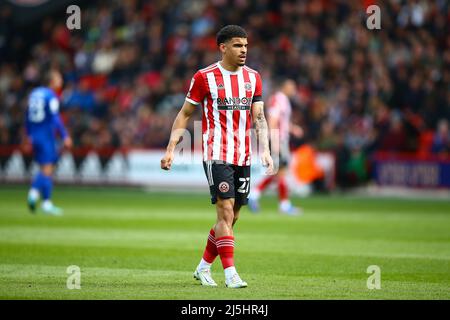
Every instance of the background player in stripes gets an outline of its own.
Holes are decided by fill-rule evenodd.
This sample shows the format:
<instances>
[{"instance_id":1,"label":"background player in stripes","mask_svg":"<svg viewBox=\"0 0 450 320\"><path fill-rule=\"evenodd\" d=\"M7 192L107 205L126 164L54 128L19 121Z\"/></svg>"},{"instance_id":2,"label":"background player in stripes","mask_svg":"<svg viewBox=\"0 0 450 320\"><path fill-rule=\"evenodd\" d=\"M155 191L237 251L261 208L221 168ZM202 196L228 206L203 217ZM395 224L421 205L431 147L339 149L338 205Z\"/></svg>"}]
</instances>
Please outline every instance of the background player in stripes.
<instances>
[{"instance_id":1,"label":"background player in stripes","mask_svg":"<svg viewBox=\"0 0 450 320\"><path fill-rule=\"evenodd\" d=\"M203 163L210 189L212 203L216 205L217 219L209 234L203 256L193 276L207 286L218 286L211 276L210 267L219 254L224 269L226 286L232 288L244 288L248 284L239 277L234 264L234 240L233 227L238 219L241 206L247 204L250 182L250 165L251 145L250 132L252 119L262 148L261 157L262 164L267 167L267 174L273 174L273 161L270 154L268 139L268 127L264 114L262 96L262 82L258 72L245 66L248 45L247 34L243 28L231 24L221 29L217 35L217 44L222 55L222 60L198 71L193 77L185 103L175 119L166 153L161 162L161 169L169 170L173 162L175 146L180 140L189 119L197 107L203 108L202 126L203 130Z\"/></svg>"},{"instance_id":2,"label":"background player in stripes","mask_svg":"<svg viewBox=\"0 0 450 320\"><path fill-rule=\"evenodd\" d=\"M290 155L289 139L291 134L299 138L303 137L303 132L302 128L291 121L292 106L290 101L297 93L296 83L290 79L286 79L279 84L279 89L269 98L268 121L270 130L279 130L279 139L275 139L271 141L271 149L273 154L279 154L275 159L279 159L278 164L274 167L278 168L275 175L264 177L259 183L256 188L251 194L249 198L249 208L254 212L259 212L259 199L261 195L271 183L277 183L279 202L279 209L281 213L292 215L297 215L301 213L301 209L294 207L289 199L288 185L286 179Z\"/></svg>"},{"instance_id":3,"label":"background player in stripes","mask_svg":"<svg viewBox=\"0 0 450 320\"><path fill-rule=\"evenodd\" d=\"M57 139L55 133L58 133L63 141L64 147L71 148L72 141L65 128L61 120L59 113L59 100L56 93L63 87L63 80L61 74L56 70L50 70L44 77L44 86L35 88L30 94L26 114L26 128L28 140L28 144L32 146L33 153L35 161L39 164L40 170L34 178L28 194L28 205L31 211L35 212L37 202L42 196L42 209L45 214L58 215L62 214L62 209L54 206L51 200L53 185L52 177L54 166L58 160Z\"/></svg>"}]
</instances>

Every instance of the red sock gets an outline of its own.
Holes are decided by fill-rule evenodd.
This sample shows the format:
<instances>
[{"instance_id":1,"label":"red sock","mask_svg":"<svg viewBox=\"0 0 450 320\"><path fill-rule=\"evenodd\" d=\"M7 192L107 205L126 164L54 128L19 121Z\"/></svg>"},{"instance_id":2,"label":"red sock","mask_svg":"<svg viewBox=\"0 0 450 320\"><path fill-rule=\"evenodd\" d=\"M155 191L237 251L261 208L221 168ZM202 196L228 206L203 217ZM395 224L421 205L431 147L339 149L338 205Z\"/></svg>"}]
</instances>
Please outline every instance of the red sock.
<instances>
[{"instance_id":1,"label":"red sock","mask_svg":"<svg viewBox=\"0 0 450 320\"><path fill-rule=\"evenodd\" d=\"M234 266L234 237L232 236L224 236L216 239L217 250L220 256L224 270L225 269L229 267Z\"/></svg>"},{"instance_id":2,"label":"red sock","mask_svg":"<svg viewBox=\"0 0 450 320\"><path fill-rule=\"evenodd\" d=\"M270 184L273 180L275 176L276 175L272 175L267 177L257 186L257 190L259 190L261 192L265 190Z\"/></svg>"},{"instance_id":3,"label":"red sock","mask_svg":"<svg viewBox=\"0 0 450 320\"><path fill-rule=\"evenodd\" d=\"M216 246L215 233L214 229L212 228L209 233L207 242L205 250L203 255L203 259L209 263L213 263L218 254L218 251Z\"/></svg>"},{"instance_id":4,"label":"red sock","mask_svg":"<svg viewBox=\"0 0 450 320\"><path fill-rule=\"evenodd\" d=\"M287 200L288 198L288 187L286 181L284 177L279 177L278 180L278 189L279 199L280 201Z\"/></svg>"}]
</instances>

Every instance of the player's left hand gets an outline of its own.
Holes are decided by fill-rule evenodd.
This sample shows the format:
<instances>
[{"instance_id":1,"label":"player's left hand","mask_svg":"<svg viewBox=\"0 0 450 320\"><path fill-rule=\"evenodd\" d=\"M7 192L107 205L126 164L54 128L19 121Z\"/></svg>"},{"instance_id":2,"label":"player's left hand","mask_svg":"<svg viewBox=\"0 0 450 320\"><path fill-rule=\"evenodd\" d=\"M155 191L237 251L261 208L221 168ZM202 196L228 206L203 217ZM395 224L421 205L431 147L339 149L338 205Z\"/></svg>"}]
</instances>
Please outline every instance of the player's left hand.
<instances>
[{"instance_id":1,"label":"player's left hand","mask_svg":"<svg viewBox=\"0 0 450 320\"><path fill-rule=\"evenodd\" d=\"M70 137L66 137L64 140L64 147L68 149L71 149L73 144L72 139Z\"/></svg>"},{"instance_id":2,"label":"player's left hand","mask_svg":"<svg viewBox=\"0 0 450 320\"><path fill-rule=\"evenodd\" d=\"M264 152L261 157L262 165L267 168L265 173L268 175L272 175L275 173L274 170L274 163L272 158L269 152Z\"/></svg>"}]
</instances>

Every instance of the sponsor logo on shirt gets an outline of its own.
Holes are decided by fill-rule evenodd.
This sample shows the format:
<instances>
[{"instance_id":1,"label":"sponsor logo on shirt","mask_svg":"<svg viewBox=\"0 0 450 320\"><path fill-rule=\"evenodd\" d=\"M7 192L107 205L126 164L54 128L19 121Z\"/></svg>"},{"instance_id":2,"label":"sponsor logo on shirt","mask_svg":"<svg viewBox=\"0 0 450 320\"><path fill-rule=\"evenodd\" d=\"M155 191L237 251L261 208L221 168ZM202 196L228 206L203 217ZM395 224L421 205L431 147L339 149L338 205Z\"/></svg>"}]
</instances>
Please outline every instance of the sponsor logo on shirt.
<instances>
[{"instance_id":1,"label":"sponsor logo on shirt","mask_svg":"<svg viewBox=\"0 0 450 320\"><path fill-rule=\"evenodd\" d=\"M217 102L218 110L249 110L252 102L252 98L242 97L244 98L236 97L227 97L223 98L217 98Z\"/></svg>"}]
</instances>

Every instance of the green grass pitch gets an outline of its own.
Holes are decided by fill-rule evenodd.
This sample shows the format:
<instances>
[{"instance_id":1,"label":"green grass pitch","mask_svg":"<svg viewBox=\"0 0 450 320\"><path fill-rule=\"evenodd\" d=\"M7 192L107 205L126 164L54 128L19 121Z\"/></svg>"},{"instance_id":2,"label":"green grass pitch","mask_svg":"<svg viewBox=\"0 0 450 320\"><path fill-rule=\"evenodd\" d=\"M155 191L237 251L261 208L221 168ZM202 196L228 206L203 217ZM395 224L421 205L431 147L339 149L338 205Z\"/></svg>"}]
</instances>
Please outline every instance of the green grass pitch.
<instances>
[{"instance_id":1,"label":"green grass pitch","mask_svg":"<svg viewBox=\"0 0 450 320\"><path fill-rule=\"evenodd\" d=\"M7 299L450 299L450 201L380 199L337 196L316 196L306 199L293 199L294 203L304 208L306 214L301 217L280 216L276 210L276 198L270 195L262 200L263 210L259 215L253 215L245 208L235 229L236 244L235 261L241 277L249 283L248 289L226 289L220 259L216 260L212 270L219 288L203 287L193 279L192 273L202 255L208 232L215 219L215 208L209 204L209 193L188 195L167 193L148 193L140 190L57 187L54 193L55 203L66 209L64 217L51 217L40 214L31 215L26 208L26 187L2 186L0 190L0 299ZM68 290L66 268L75 264L81 268L81 289ZM368 290L367 285L369 265L378 265L381 271L381 289Z\"/></svg>"}]
</instances>

